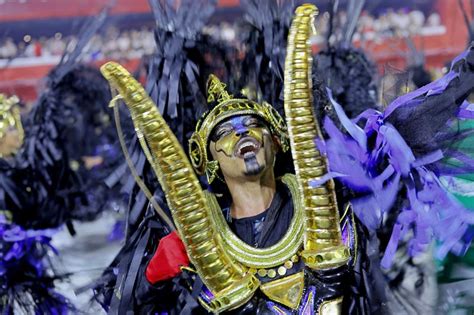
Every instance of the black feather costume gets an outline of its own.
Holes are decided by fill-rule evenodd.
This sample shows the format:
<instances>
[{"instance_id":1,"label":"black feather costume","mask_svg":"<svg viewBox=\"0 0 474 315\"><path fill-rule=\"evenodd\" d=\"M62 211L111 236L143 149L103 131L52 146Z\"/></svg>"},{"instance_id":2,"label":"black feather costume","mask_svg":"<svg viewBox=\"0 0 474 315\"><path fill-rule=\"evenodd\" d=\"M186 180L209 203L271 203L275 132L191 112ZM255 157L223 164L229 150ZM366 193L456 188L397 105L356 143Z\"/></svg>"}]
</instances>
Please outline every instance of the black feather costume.
<instances>
[{"instance_id":1,"label":"black feather costume","mask_svg":"<svg viewBox=\"0 0 474 315\"><path fill-rule=\"evenodd\" d=\"M356 211L360 241L357 264L351 267L347 281L347 298L344 303L345 311L354 314L367 314L387 311L385 291L392 285L397 286L399 278L389 279L381 272L380 263L389 260L397 246L396 231L399 215L411 201L406 191L420 187L411 183L409 176L400 180L398 173L386 179L387 183L381 186L383 194L396 197L385 200L376 199L378 191L358 190L357 182L366 178L368 183L377 183L377 178L370 177L391 163L391 168L396 169L397 162L385 156L369 165L363 164L366 151L354 156L344 151L356 148L351 139L360 140L350 132L365 124L370 133L365 141L360 141L370 149L386 149L387 145L408 143L406 152L409 156L412 151L420 161L411 165L417 179L428 179L423 162L430 164L431 160L425 161L422 153L432 149L444 151L446 137L440 136L450 120L456 118L463 100L471 87L468 80L473 73L470 64L470 54L462 60L464 65L453 68L452 76L445 79L451 84L436 86L436 94L423 90L400 100L392 113L379 113L371 107L362 112L360 106L375 106L375 88L363 89L374 82L371 72L372 66L365 64L367 60L351 49L339 51L334 50L327 52L326 69L334 70L331 75L342 80L328 79L329 88L331 82L337 82L334 90L346 91L339 86L351 87L339 77L344 75L344 69L350 69L356 77L362 73L363 80L356 82L353 90L357 98L338 96L339 101L355 114L363 112L356 122L351 122L331 93L326 93L324 78L317 77L314 92L315 105L320 121L324 123L328 146L321 141L321 151L328 155L332 173L327 175L338 179L338 196L343 203L352 202L370 206L366 213ZM169 233L172 228L155 216L144 193L130 183L128 188L133 189L129 216L129 230L127 243L116 259L95 286L98 297L110 313L133 311L139 313L166 311L173 313L190 313L198 307L195 298L196 291L186 289L190 275L184 272L172 280L153 286L144 279L144 270L160 238ZM248 86L256 91L261 100L270 101L277 109L281 109L282 75L285 41L285 14L279 11L279 1L253 2L249 1L250 17L258 20L261 11L265 23L254 22L257 34L249 35L249 42L257 42L255 52L251 49L239 82L236 86ZM184 50L166 50L184 57L194 45L183 45L184 39L175 22L165 19L168 8L161 11L157 19L162 27L157 33L158 43L160 35L167 34L170 45L160 45L155 69L163 69L158 74L152 75L147 86L154 100L166 118L179 117L174 121L168 121L181 142L186 126L176 127L187 123L180 114L188 105L181 96L178 108L174 92L169 94L167 89L174 91L185 82L189 82L189 75L177 74L173 81L161 62L165 61L163 47L180 47ZM152 175L148 164L135 140L130 147L131 157L142 179L154 193L154 198L165 211L169 213L163 202L163 194ZM390 140L404 140L378 143L373 137L380 122L384 128L399 127ZM422 116L426 107L436 114L436 127L424 129L429 126ZM376 208L381 205L394 210L393 220L378 217ZM419 127L429 137L421 137L403 132L402 126ZM362 164L361 171L342 168L351 161ZM168 55L170 65L176 60L176 68L182 70L183 59ZM198 19L199 13L185 10L182 6L180 14ZM199 67L199 72L194 72L196 87L202 86L198 77L207 71ZM199 109L194 112L201 113L202 93L194 101ZM337 178L340 171L348 172L352 181L346 181L344 177ZM336 149L342 150L341 155L349 157L340 164ZM180 91L185 95L196 94L193 88ZM173 33L167 33L163 25L172 25ZM353 23L347 26L348 34L353 33ZM193 55L187 55L195 60L199 53L195 50ZM417 237L410 247L415 246L420 241ZM438 196L447 197L440 188ZM381 231L380 227L387 227L389 231ZM442 104L442 109L431 106ZM376 218L372 221L366 219L372 216ZM350 65L341 65L345 61ZM381 255L387 252L386 258Z\"/></svg>"},{"instance_id":2,"label":"black feather costume","mask_svg":"<svg viewBox=\"0 0 474 315\"><path fill-rule=\"evenodd\" d=\"M60 63L47 75L45 88L26 119L26 133L23 147L15 156L8 160L0 160L0 235L0 311L4 314L12 314L17 312L41 314L64 314L75 309L67 299L55 292L55 282L65 276L56 275L51 260L55 251L50 242L53 235L65 224L73 231L71 222L75 219L90 219L90 200L85 193L86 187L93 190L72 162L80 156L89 154L90 148L102 144L93 141L99 138L110 138L87 134L91 130L97 130L97 124L91 123L91 117L86 117L82 110L84 106L90 106L91 111L85 113L106 111L110 95L107 84L96 68L78 64L78 59L90 39L103 24L108 13L104 10L98 17L94 17L83 29L77 44L71 52L64 55ZM84 139L89 139L88 145L84 145ZM77 149L84 147L84 152Z\"/></svg>"}]
</instances>

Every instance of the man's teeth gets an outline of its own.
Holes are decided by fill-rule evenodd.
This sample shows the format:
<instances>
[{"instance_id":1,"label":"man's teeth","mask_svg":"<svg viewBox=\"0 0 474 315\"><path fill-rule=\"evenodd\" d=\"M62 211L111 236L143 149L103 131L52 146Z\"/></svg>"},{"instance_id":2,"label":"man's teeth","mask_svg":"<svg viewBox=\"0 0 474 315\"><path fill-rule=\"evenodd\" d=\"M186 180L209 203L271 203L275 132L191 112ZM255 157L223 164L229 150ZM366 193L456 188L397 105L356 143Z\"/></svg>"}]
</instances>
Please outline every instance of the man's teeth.
<instances>
[{"instance_id":1,"label":"man's teeth","mask_svg":"<svg viewBox=\"0 0 474 315\"><path fill-rule=\"evenodd\" d=\"M254 143L250 141L247 141L245 142L240 145L240 149L242 149L248 146L253 147L251 148L255 148L255 144Z\"/></svg>"}]
</instances>

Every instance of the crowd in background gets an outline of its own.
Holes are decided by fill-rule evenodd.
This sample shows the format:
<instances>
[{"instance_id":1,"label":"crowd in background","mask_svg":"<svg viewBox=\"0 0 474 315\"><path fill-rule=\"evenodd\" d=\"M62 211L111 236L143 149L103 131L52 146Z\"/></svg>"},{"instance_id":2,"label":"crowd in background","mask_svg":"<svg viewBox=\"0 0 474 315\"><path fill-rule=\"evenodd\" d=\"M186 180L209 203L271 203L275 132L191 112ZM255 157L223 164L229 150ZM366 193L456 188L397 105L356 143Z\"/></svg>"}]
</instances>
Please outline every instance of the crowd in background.
<instances>
[{"instance_id":1,"label":"crowd in background","mask_svg":"<svg viewBox=\"0 0 474 315\"><path fill-rule=\"evenodd\" d=\"M105 58L117 59L124 58L138 58L146 54L152 54L155 43L153 36L153 30L146 27L139 29L120 31L116 28L110 26L103 34L95 35L92 39L87 48L88 56L91 60L99 60ZM11 38L6 38L0 42L0 59L25 58L37 58L55 56L61 56L68 47L74 47L78 37L73 35L69 36L64 36L57 32L53 37L43 37L36 39L26 35L23 40L17 43Z\"/></svg>"},{"instance_id":2,"label":"crowd in background","mask_svg":"<svg viewBox=\"0 0 474 315\"><path fill-rule=\"evenodd\" d=\"M356 40L369 40L382 41L388 38L418 35L427 36L440 34L445 32L445 28L442 24L440 15L434 12L426 16L421 10L407 10L401 9L397 11L390 9L385 12L375 16L366 11L363 11L357 25L353 39ZM210 25L205 27L204 32L218 39L230 42L238 42L239 25L224 22L218 25ZM316 20L316 28L318 32L316 42L322 42L329 30L329 25L330 19L329 14L327 12L318 16ZM348 18L346 11L340 11L334 19L333 41L342 35L343 28Z\"/></svg>"},{"instance_id":3,"label":"crowd in background","mask_svg":"<svg viewBox=\"0 0 474 315\"><path fill-rule=\"evenodd\" d=\"M440 15L435 11L427 16L421 10L409 10L401 9L397 11L390 9L377 16L373 15L366 11L363 11L358 21L358 24L354 36L354 40L376 40L381 41L388 38L399 37L404 37L418 35L422 35L426 36L439 34L444 32L445 28L442 24ZM317 26L320 34L326 34L329 26L329 14L323 14L317 21ZM336 18L336 25L344 25L348 18L346 11L340 11ZM342 27L336 27L335 37L339 35L337 31L342 32Z\"/></svg>"},{"instance_id":4,"label":"crowd in background","mask_svg":"<svg viewBox=\"0 0 474 315\"><path fill-rule=\"evenodd\" d=\"M422 11L401 9L397 11L391 9L376 16L365 11L361 14L353 40L371 40L382 41L388 38L421 35L427 36L444 32L445 28L441 23L441 19L438 13L434 12L426 16ZM108 58L116 59L125 58L139 58L145 54L151 54L154 48L153 29L146 27L136 29L120 31L116 28L110 27L102 34L95 36L89 45L89 57L93 60ZM52 56L61 56L69 43L76 41L76 36L63 36L58 33L49 38L43 37L36 39L26 35L22 41L16 42L11 38L7 38L0 42L0 59L8 59L20 57L33 58ZM238 25L225 22L218 25L207 26L203 31L216 38L229 42L238 42ZM329 13L319 15L316 21L320 41L322 41L329 28ZM346 11L340 11L335 18L335 25L344 25L348 18ZM336 27L332 39L336 39L341 35L342 27Z\"/></svg>"}]
</instances>

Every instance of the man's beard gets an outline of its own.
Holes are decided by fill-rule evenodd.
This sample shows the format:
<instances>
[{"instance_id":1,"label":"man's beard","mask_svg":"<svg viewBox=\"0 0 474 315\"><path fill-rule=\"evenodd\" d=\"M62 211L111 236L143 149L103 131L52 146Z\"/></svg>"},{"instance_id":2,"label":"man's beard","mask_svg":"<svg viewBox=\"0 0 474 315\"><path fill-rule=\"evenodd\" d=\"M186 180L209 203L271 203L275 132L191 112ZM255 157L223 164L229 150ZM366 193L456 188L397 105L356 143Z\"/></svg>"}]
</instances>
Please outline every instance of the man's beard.
<instances>
[{"instance_id":1,"label":"man's beard","mask_svg":"<svg viewBox=\"0 0 474 315\"><path fill-rule=\"evenodd\" d=\"M253 152L251 153L247 153L245 157L244 156L244 160L246 167L246 171L243 173L247 176L252 176L260 174L264 169L265 168L264 166L259 164L257 160L256 154Z\"/></svg>"}]
</instances>

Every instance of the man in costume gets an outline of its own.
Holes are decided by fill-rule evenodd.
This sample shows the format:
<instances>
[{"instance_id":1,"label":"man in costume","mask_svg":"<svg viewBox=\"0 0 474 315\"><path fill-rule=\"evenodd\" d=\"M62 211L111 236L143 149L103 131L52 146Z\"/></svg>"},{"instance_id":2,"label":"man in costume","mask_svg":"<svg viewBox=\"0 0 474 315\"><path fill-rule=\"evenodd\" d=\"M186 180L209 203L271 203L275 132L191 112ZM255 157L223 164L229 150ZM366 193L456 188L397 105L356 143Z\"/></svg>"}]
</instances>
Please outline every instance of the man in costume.
<instances>
[{"instance_id":1,"label":"man in costume","mask_svg":"<svg viewBox=\"0 0 474 315\"><path fill-rule=\"evenodd\" d=\"M72 220L89 220L96 216L109 195L99 194L98 190L104 186L102 182L106 172L94 172L101 179L95 181L77 172L74 161L106 143L110 138L101 118L107 116L109 93L107 82L96 68L80 64L78 59L90 38L103 24L106 16L106 11L97 17L91 18L73 49L67 51L59 63L46 77L46 86L26 118L24 143L15 155L9 148L9 156L0 157L0 313L5 314L64 314L75 309L67 299L56 291L55 283L66 276L57 274L51 254L55 252L50 238L65 224L74 235ZM23 138L23 131L16 105L18 98L0 96L0 143L4 143L3 136L17 132ZM78 143L87 147L83 151L78 151ZM91 108L85 114L84 107ZM87 191L83 183L87 179ZM91 197L91 191L99 195ZM82 136L90 132L89 137Z\"/></svg>"},{"instance_id":2,"label":"man in costume","mask_svg":"<svg viewBox=\"0 0 474 315\"><path fill-rule=\"evenodd\" d=\"M145 150L150 149L149 160L165 191L174 221L188 254L181 257L177 254L170 260L170 252L176 252L176 233L162 239L155 255L146 269L146 278L162 287L164 281L176 275L176 268L190 260L198 283L202 281L200 288L194 291L203 308L212 312L220 312L232 309L243 312L273 311L292 312L319 311L322 315L340 309L342 301L341 281L350 255L348 247L343 244L339 224L339 216L332 182L317 189L310 188L308 179L325 173L326 163L319 153L313 140L319 132L312 110L312 102L306 88L311 86L311 77L298 75L298 55L309 54L301 61L306 70L310 64L308 39L315 6L308 5L299 7L291 37L295 38L294 51L289 51L287 79L301 86L301 94L288 92L286 96L289 133L293 133L293 154L297 154L296 176L286 175L281 179L286 186L276 180L273 167L278 150L286 151L288 147L288 136L284 120L270 105L255 103L244 98L235 98L226 92L223 85L214 76L209 79L209 101L218 104L204 116L190 140L191 163L199 174L207 173L209 182L224 180L230 196L226 214L230 229L214 194L202 191L185 154L143 89L118 65L110 63L102 67L104 75L125 100L131 111L134 122L146 138ZM160 123L149 125L146 121L150 118ZM163 274L164 264L168 264L170 272Z\"/></svg>"},{"instance_id":3,"label":"man in costume","mask_svg":"<svg viewBox=\"0 0 474 315\"><path fill-rule=\"evenodd\" d=\"M106 82L97 69L80 65L71 60L71 64L61 64L52 71L47 78L48 87L41 95L26 120L25 137L19 114L17 96L7 97L0 95L0 138L2 157L0 161L0 284L0 311L5 314L20 312L27 314L33 313L44 314L64 313L73 308L69 301L55 290L55 282L64 276L57 275L51 260L53 250L51 239L63 225L67 225L73 234L71 220L90 220L90 213L96 214L100 209L92 208L101 204L100 202L86 202L82 180L72 165L69 144L79 142L67 132L76 127L81 106L94 104L90 100L96 100L96 104L107 105L106 99L110 97ZM95 83L88 90L89 94L81 94L83 87L95 79Z\"/></svg>"},{"instance_id":4,"label":"man in costume","mask_svg":"<svg viewBox=\"0 0 474 315\"><path fill-rule=\"evenodd\" d=\"M55 313L64 313L68 307L68 301L54 290L54 283L55 277L46 258L51 245L50 240L55 231L47 229L41 230L30 229L31 224L20 224L25 218L25 213L16 209L21 204L26 205L28 200L22 196L29 187L22 187L18 178L25 179L17 164L17 152L23 144L24 136L22 124L18 106L19 99L15 96L8 97L0 93L0 232L0 293L0 313L5 314L13 314L17 312L46 314Z\"/></svg>"},{"instance_id":5,"label":"man in costume","mask_svg":"<svg viewBox=\"0 0 474 315\"><path fill-rule=\"evenodd\" d=\"M156 222L145 216L106 276L110 313L167 311L188 313L205 310L217 313L222 311L293 313L324 313L340 310L343 302L345 312L355 314L382 311L385 305L375 302L372 290L382 295L389 285L378 270L380 252L386 251L381 264L389 268L400 240L410 232L415 232L407 247L410 254L422 253L433 237L446 241L442 251L454 250L461 254L465 242L471 241L465 232L472 219L443 189L438 180L439 173L429 168L442 158L448 134L440 133L448 121L457 116L460 104L472 87L469 83L472 76L472 51L459 58L446 78L432 85L396 100L385 113L367 109L354 122L349 120L339 105L329 96L342 131L329 119L324 120L324 136L313 113L310 47L308 43L315 7L306 4L297 9L289 37L285 66L284 87L286 125L272 107L229 95L214 77L209 82L209 101L217 104L198 123L189 145L190 162L152 100L166 100L165 104L158 104L163 114L178 112L177 107L165 107L176 100L175 93L163 93L166 80L154 83L153 98L119 65L111 63L104 66L102 72L129 108L145 155L161 186L172 216L172 221L148 191L134 201L144 204L145 194L161 218ZM395 209L389 240L380 240L380 246L356 240L354 231L377 231L387 213ZM295 175L283 175L281 186L272 166L277 150L284 151L287 144L291 150ZM186 64L182 67L187 83L180 88L198 95L193 84L194 67ZM354 227L351 216L343 216L341 233L339 211L344 213L351 205L364 227ZM211 192L202 191L193 168L200 174L206 174L211 185ZM159 65L168 70L166 58L160 55ZM449 222L456 230L442 229ZM424 110L431 115L427 124ZM341 282L350 292L342 291ZM181 65L178 57L172 61ZM171 87L178 91L179 83Z\"/></svg>"}]
</instances>

